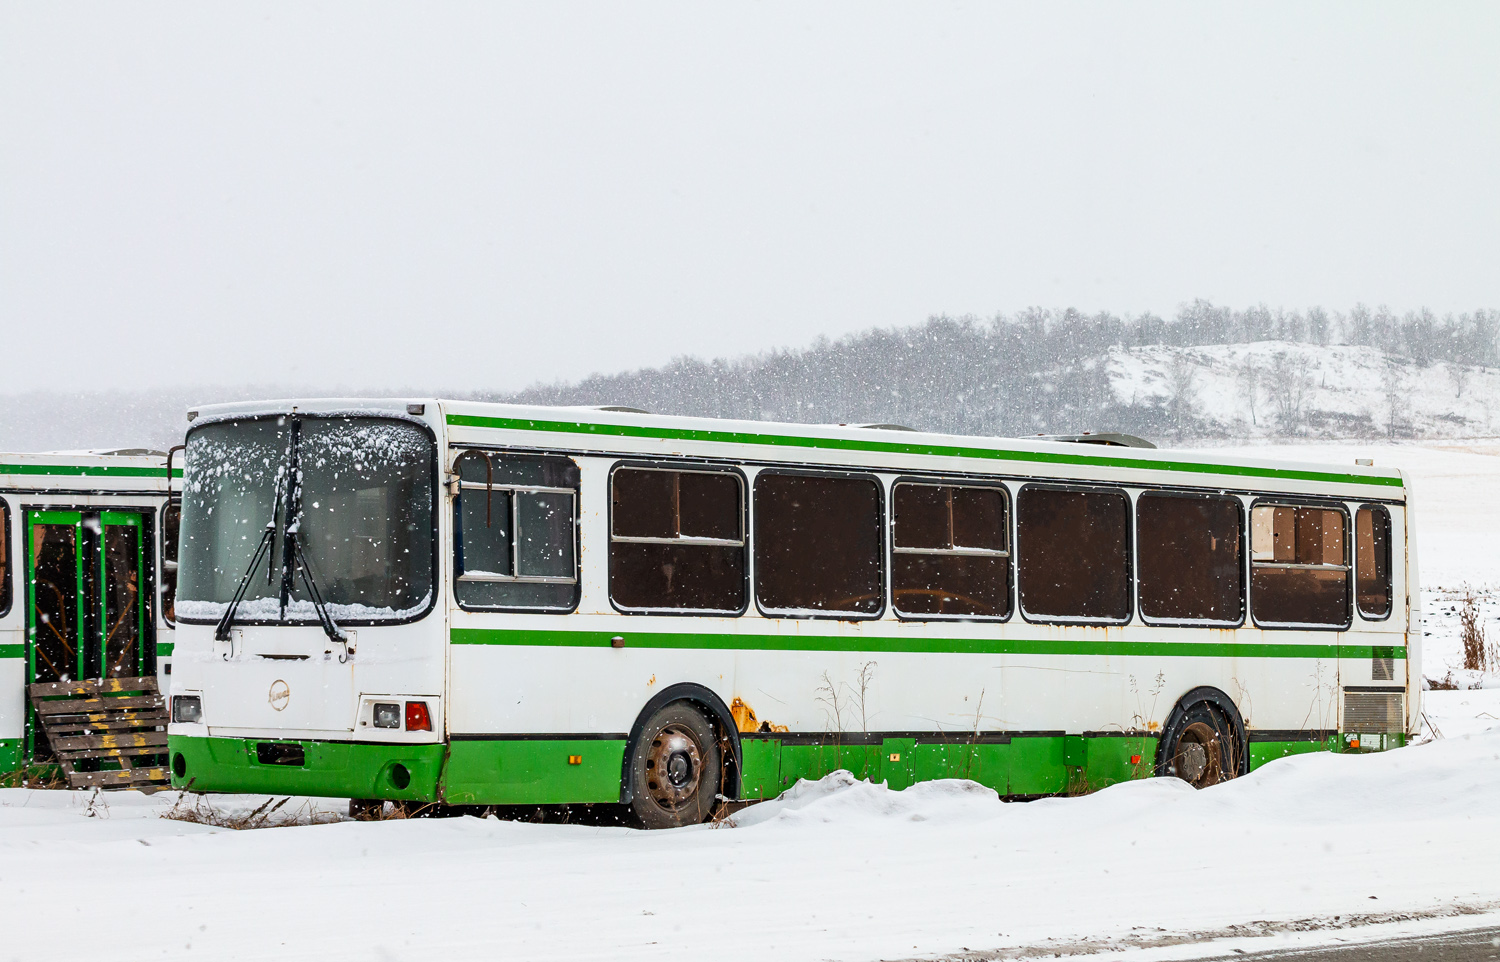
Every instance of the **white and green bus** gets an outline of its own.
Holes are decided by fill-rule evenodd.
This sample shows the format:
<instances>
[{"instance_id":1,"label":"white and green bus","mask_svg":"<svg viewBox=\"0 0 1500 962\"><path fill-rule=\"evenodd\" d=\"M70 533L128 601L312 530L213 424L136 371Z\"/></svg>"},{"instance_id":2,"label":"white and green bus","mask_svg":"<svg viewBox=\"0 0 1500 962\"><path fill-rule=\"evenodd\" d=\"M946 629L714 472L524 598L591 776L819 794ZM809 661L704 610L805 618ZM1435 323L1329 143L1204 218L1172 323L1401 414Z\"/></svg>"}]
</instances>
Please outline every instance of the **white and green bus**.
<instances>
[{"instance_id":1,"label":"white and green bus","mask_svg":"<svg viewBox=\"0 0 1500 962\"><path fill-rule=\"evenodd\" d=\"M177 514L168 480L169 458L161 452L128 449L109 452L0 454L0 774L11 780L33 765L53 758L26 696L28 684L99 678L157 676L160 690L167 691L171 667Z\"/></svg>"},{"instance_id":2,"label":"white and green bus","mask_svg":"<svg viewBox=\"0 0 1500 962\"><path fill-rule=\"evenodd\" d=\"M785 424L653 416L642 412L405 399L288 401L215 406L194 412L187 442L170 754L174 785L209 791L287 793L482 806L626 803L647 827L702 822L722 803L773 797L798 780L842 769L901 788L919 780L962 776L1014 798L1077 792L1156 773L1207 786L1293 752L1395 748L1418 728L1418 588L1408 493L1399 471L1367 464L1309 465L1066 440L953 437L879 426Z\"/></svg>"}]
</instances>

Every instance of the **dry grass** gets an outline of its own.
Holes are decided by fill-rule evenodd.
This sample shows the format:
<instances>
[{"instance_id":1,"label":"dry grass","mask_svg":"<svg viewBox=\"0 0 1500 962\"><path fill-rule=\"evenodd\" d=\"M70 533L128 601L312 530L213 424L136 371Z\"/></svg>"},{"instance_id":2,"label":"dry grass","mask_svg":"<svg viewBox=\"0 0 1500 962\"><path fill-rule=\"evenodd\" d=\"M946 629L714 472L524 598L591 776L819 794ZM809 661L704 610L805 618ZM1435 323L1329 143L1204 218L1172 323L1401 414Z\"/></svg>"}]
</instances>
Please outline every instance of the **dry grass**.
<instances>
[{"instance_id":1,"label":"dry grass","mask_svg":"<svg viewBox=\"0 0 1500 962\"><path fill-rule=\"evenodd\" d=\"M54 790L60 790L69 788L67 780L57 765L53 763L40 763L26 766L0 774L0 787L9 788L24 788Z\"/></svg>"},{"instance_id":2,"label":"dry grass","mask_svg":"<svg viewBox=\"0 0 1500 962\"><path fill-rule=\"evenodd\" d=\"M335 813L315 811L310 801L290 810L284 810L292 797L270 798L252 810L246 811L217 808L205 794L183 792L171 809L163 813L161 817L170 819L232 830L247 830L340 822L343 818Z\"/></svg>"},{"instance_id":3,"label":"dry grass","mask_svg":"<svg viewBox=\"0 0 1500 962\"><path fill-rule=\"evenodd\" d=\"M402 820L412 818L432 817L437 811L436 803L423 803L371 800L371 801L351 801L349 816L356 821L373 821Z\"/></svg>"},{"instance_id":4,"label":"dry grass","mask_svg":"<svg viewBox=\"0 0 1500 962\"><path fill-rule=\"evenodd\" d=\"M1493 667L1500 668L1500 661L1494 646L1486 641L1480 608L1482 597L1471 587L1465 585L1460 600L1459 620L1465 670L1487 672Z\"/></svg>"}]
</instances>

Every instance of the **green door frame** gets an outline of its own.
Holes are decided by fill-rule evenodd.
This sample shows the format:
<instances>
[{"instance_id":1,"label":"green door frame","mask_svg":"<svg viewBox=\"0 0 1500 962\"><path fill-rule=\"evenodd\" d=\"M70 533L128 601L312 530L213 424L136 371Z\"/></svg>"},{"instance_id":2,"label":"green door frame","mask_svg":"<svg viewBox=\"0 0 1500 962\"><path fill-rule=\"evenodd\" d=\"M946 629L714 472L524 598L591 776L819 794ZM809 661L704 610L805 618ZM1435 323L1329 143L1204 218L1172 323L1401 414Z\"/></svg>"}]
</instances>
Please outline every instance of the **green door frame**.
<instances>
[{"instance_id":1,"label":"green door frame","mask_svg":"<svg viewBox=\"0 0 1500 962\"><path fill-rule=\"evenodd\" d=\"M97 623L100 627L99 637L89 640L90 645L98 645L98 663L103 674L108 672L108 641L114 629L108 618L108 588L107 529L112 526L133 528L136 533L135 547L136 599L135 603L136 627L136 644L133 667L124 674L131 676L139 676L144 664L144 647L146 635L147 580L145 568L144 524L140 512L99 511L100 539L97 550L99 595L98 602Z\"/></svg>"},{"instance_id":2,"label":"green door frame","mask_svg":"<svg viewBox=\"0 0 1500 962\"><path fill-rule=\"evenodd\" d=\"M36 525L66 525L74 528L73 550L75 599L71 635L75 655L70 669L72 679L87 677L91 663L99 665L99 673L107 673L107 642L111 628L107 615L107 528L126 527L136 530L135 572L136 576L136 646L131 674L139 674L145 663L150 585L147 570L147 549L143 511L125 510L43 509L22 509L25 531L25 624L26 684L37 681L37 609L35 564L38 551L33 536ZM28 704L25 743L25 757L34 757L36 720ZM83 530L90 520L98 522L98 537L86 545ZM91 600L86 574L92 570L98 590ZM88 618L91 601L95 618Z\"/></svg>"}]
</instances>

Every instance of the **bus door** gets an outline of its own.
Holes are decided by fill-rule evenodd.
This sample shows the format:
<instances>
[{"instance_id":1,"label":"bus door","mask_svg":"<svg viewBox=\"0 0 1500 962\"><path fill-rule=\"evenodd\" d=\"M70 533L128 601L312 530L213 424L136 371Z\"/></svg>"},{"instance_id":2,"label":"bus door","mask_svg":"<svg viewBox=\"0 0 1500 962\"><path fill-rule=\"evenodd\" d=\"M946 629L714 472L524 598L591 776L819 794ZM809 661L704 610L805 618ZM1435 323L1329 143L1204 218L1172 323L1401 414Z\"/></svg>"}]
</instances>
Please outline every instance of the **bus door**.
<instances>
[{"instance_id":1,"label":"bus door","mask_svg":"<svg viewBox=\"0 0 1500 962\"><path fill-rule=\"evenodd\" d=\"M27 510L26 515L27 683L143 675L154 668L147 656L147 544L141 512L101 510L79 511ZM29 747L35 749L34 736Z\"/></svg>"}]
</instances>

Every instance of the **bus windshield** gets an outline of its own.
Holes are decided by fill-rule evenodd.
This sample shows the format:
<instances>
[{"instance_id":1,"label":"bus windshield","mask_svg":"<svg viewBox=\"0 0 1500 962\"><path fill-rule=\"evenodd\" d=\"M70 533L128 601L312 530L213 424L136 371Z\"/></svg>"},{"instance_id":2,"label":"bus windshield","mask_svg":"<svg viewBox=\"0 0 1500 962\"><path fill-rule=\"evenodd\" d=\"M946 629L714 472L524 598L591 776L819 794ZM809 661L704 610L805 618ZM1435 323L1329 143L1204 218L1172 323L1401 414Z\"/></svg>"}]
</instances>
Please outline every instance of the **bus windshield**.
<instances>
[{"instance_id":1,"label":"bus windshield","mask_svg":"<svg viewBox=\"0 0 1500 962\"><path fill-rule=\"evenodd\" d=\"M435 445L419 425L396 419L357 416L299 417L300 516L291 522L331 616L341 624L409 620L427 611L433 599ZM187 440L176 611L180 621L217 622L247 576L247 588L235 615L237 623L281 623L281 544L286 507L291 417L275 416L209 423L193 430ZM286 607L284 623L315 623L318 614L300 577ZM254 572L247 572L269 522L277 527L277 546Z\"/></svg>"}]
</instances>

